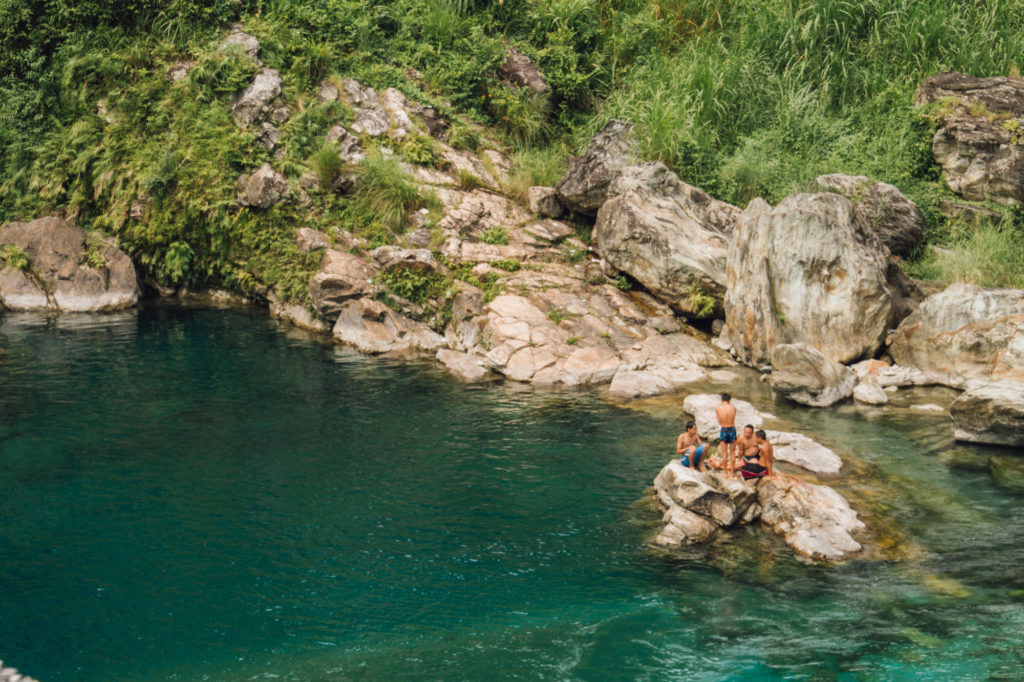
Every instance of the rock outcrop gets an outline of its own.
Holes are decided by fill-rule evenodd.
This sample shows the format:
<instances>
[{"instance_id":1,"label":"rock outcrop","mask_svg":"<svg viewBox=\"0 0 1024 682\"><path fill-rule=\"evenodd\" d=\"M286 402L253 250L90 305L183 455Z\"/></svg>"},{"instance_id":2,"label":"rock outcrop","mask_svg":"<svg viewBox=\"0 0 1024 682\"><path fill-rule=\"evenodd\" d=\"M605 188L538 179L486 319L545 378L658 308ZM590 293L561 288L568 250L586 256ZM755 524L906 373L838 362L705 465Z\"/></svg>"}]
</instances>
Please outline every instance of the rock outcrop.
<instances>
[{"instance_id":1,"label":"rock outcrop","mask_svg":"<svg viewBox=\"0 0 1024 682\"><path fill-rule=\"evenodd\" d=\"M553 187L533 186L528 189L528 197L530 209L533 213L543 217L558 218L564 213L564 208L558 198L557 192Z\"/></svg>"},{"instance_id":2,"label":"rock outcrop","mask_svg":"<svg viewBox=\"0 0 1024 682\"><path fill-rule=\"evenodd\" d=\"M371 281L376 273L365 261L349 253L331 249L326 251L319 271L314 275L309 286L309 294L313 306L323 318L331 321L336 320L342 309L349 301L366 296L370 293Z\"/></svg>"},{"instance_id":3,"label":"rock outcrop","mask_svg":"<svg viewBox=\"0 0 1024 682\"><path fill-rule=\"evenodd\" d=\"M268 209L285 198L290 188L287 180L268 163L264 164L250 175L239 178L238 185L239 190L238 201L240 205L261 209Z\"/></svg>"},{"instance_id":4,"label":"rock outcrop","mask_svg":"<svg viewBox=\"0 0 1024 682\"><path fill-rule=\"evenodd\" d=\"M857 383L857 376L850 368L826 358L820 351L803 344L777 344L771 351L772 374L768 377L772 388L794 402L815 407L826 407L851 396Z\"/></svg>"},{"instance_id":5,"label":"rock outcrop","mask_svg":"<svg viewBox=\"0 0 1024 682\"><path fill-rule=\"evenodd\" d=\"M855 212L859 214L864 224L869 225L886 247L895 255L905 256L921 242L926 227L922 211L894 186L887 183L872 181L865 176L852 176L841 174L832 174L816 177L815 182L822 191L835 192L853 201Z\"/></svg>"},{"instance_id":6,"label":"rock outcrop","mask_svg":"<svg viewBox=\"0 0 1024 682\"><path fill-rule=\"evenodd\" d=\"M813 560L840 560L858 552L863 548L852 535L866 529L845 499L833 489L781 475L776 480L762 479L752 482L726 478L719 474L698 472L674 460L664 467L655 479L655 495L663 510L664 527L654 540L656 544L672 547L704 543L733 527L760 521L782 536L796 552Z\"/></svg>"},{"instance_id":7,"label":"rock outcrop","mask_svg":"<svg viewBox=\"0 0 1024 682\"><path fill-rule=\"evenodd\" d=\"M713 199L701 190L684 183L661 162L652 162L623 168L609 186L606 200L598 212L594 233L595 246L599 254L617 269L630 275L661 299L684 314L705 316L711 312L705 308L707 297L719 302L725 293L728 236L741 211L737 207Z\"/></svg>"},{"instance_id":8,"label":"rock outcrop","mask_svg":"<svg viewBox=\"0 0 1024 682\"><path fill-rule=\"evenodd\" d=\"M1024 384L1012 381L1000 381L973 387L957 397L950 409L954 425L954 436L956 440L1024 447Z\"/></svg>"},{"instance_id":9,"label":"rock outcrop","mask_svg":"<svg viewBox=\"0 0 1024 682\"><path fill-rule=\"evenodd\" d=\"M381 302L366 298L361 298L346 302L342 305L332 332L334 337L339 341L353 346L365 353L378 354L411 351L435 351L444 345L444 338L423 325L398 314Z\"/></svg>"},{"instance_id":10,"label":"rock outcrop","mask_svg":"<svg viewBox=\"0 0 1024 682\"><path fill-rule=\"evenodd\" d=\"M1024 131L1024 79L1009 77L977 78L957 72L946 72L925 79L917 89L916 104L941 104L942 124L933 138L932 149L936 160L942 167L947 184L956 193L968 200L989 200L1005 205L1015 205L1024 202L1024 146L1021 142Z\"/></svg>"},{"instance_id":11,"label":"rock outcrop","mask_svg":"<svg viewBox=\"0 0 1024 682\"><path fill-rule=\"evenodd\" d=\"M113 239L88 234L82 229L59 217L44 217L27 223L12 222L0 228L0 247L7 246L22 253L28 262L12 263L2 258L4 251L0 250L0 307L14 310L101 311L119 310L135 306L139 299L139 288L135 269L129 257L117 247Z\"/></svg>"},{"instance_id":12,"label":"rock outcrop","mask_svg":"<svg viewBox=\"0 0 1024 682\"><path fill-rule=\"evenodd\" d=\"M256 75L253 81L243 92L232 108L232 113L237 124L242 127L250 127L270 112L270 104L280 95L283 82L277 71L270 68L263 68Z\"/></svg>"},{"instance_id":13,"label":"rock outcrop","mask_svg":"<svg viewBox=\"0 0 1024 682\"><path fill-rule=\"evenodd\" d=\"M970 284L953 284L944 291L926 298L917 309L900 324L888 350L898 364L920 370L932 381L958 388L967 388L971 383L1005 379L1024 383L1024 291L1013 289L986 289Z\"/></svg>"},{"instance_id":14,"label":"rock outcrop","mask_svg":"<svg viewBox=\"0 0 1024 682\"><path fill-rule=\"evenodd\" d=\"M555 186L563 207L580 214L595 215L604 202L609 185L621 169L635 162L633 123L612 119L590 141L587 151L581 156L569 160L566 173Z\"/></svg>"},{"instance_id":15,"label":"rock outcrop","mask_svg":"<svg viewBox=\"0 0 1024 682\"><path fill-rule=\"evenodd\" d=\"M728 250L725 310L729 340L740 361L758 368L769 361L772 347L785 343L801 343L814 347L830 360L845 363L876 354L895 318L894 297L887 280L888 252L847 199L835 193L790 195L774 209L758 198L751 202L738 221Z\"/></svg>"},{"instance_id":16,"label":"rock outcrop","mask_svg":"<svg viewBox=\"0 0 1024 682\"><path fill-rule=\"evenodd\" d=\"M518 86L529 88L536 95L544 95L549 91L550 87L535 63L527 56L509 44L507 44L507 57L499 68L498 73L503 80Z\"/></svg>"}]
</instances>

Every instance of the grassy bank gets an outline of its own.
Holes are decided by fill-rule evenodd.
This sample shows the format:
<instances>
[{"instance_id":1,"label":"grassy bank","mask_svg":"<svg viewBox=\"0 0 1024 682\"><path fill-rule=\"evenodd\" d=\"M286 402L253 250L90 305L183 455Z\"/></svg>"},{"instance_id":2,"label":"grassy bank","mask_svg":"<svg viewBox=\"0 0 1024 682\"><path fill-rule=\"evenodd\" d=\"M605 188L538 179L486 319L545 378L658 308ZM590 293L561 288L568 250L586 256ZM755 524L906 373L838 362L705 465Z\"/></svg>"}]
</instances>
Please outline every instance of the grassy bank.
<instances>
[{"instance_id":1,"label":"grassy bank","mask_svg":"<svg viewBox=\"0 0 1024 682\"><path fill-rule=\"evenodd\" d=\"M740 206L756 195L775 202L827 171L862 174L895 184L923 207L929 224L929 242L958 251L969 248L968 228L951 225L936 208L948 196L929 150L935 121L913 107L913 92L922 78L942 70L958 70L979 76L1017 74L1024 63L1024 20L1015 2L792 0L781 2L689 0L395 0L391 3L360 0L205 2L9 0L0 11L0 221L64 212L86 227L114 233L149 277L163 284L223 286L251 294L276 285L288 299L302 300L315 259L297 251L291 239L295 227L345 226L381 244L402 230L401 209L430 202L409 194L409 184L382 160L364 170L363 193L350 197L311 192L310 203L259 211L236 206L236 177L270 160L294 185L308 169L327 179L341 170L321 143L330 124L351 121L351 112L338 103L317 103L319 82L351 76L376 88L395 87L457 121L450 134L454 144L472 148L481 134L471 123L481 124L509 149L518 166L507 193L522 197L530 184L553 182L567 152L578 151L593 132L613 116L637 122L645 157L665 161L686 180ZM230 118L230 104L255 73L256 65L237 53L216 49L235 19L262 42L261 60L281 73L291 119L282 128L282 158L275 158ZM543 97L501 82L496 73L510 43L534 59L552 87ZM1010 261L1021 258L1019 213L998 228L1006 247L986 250ZM964 268L939 269L937 252L924 249L915 273L946 278L969 277ZM411 160L432 158L428 141L395 150ZM188 63L189 77L176 82L167 77L168 68ZM1018 274L997 280L1021 284Z\"/></svg>"}]
</instances>

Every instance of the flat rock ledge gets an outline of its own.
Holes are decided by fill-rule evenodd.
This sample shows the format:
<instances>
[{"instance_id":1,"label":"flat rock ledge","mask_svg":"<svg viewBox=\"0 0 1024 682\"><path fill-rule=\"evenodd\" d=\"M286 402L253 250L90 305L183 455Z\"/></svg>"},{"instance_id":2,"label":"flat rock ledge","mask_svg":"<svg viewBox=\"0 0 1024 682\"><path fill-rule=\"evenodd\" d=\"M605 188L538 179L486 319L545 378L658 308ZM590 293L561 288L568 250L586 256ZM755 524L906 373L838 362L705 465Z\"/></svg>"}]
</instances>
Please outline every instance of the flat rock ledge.
<instances>
[{"instance_id":1,"label":"flat rock ledge","mask_svg":"<svg viewBox=\"0 0 1024 682\"><path fill-rule=\"evenodd\" d=\"M654 481L656 498L663 512L663 528L654 539L655 545L670 548L706 543L736 527L759 522L779 534L796 553L813 561L835 561L850 558L863 549L853 535L867 529L843 496L828 486L812 484L790 476L778 475L777 480L763 479L748 481L727 478L720 474L698 472L674 460L663 468Z\"/></svg>"}]
</instances>

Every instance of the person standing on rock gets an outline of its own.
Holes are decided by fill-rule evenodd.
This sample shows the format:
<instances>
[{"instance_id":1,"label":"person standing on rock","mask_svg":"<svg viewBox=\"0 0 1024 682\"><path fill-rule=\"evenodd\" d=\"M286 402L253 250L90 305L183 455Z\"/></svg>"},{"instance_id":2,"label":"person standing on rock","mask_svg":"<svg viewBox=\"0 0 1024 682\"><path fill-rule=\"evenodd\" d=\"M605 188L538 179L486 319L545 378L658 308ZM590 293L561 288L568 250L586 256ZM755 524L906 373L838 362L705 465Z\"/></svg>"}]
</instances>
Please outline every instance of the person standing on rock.
<instances>
[{"instance_id":1,"label":"person standing on rock","mask_svg":"<svg viewBox=\"0 0 1024 682\"><path fill-rule=\"evenodd\" d=\"M716 409L716 416L720 426L720 435L721 445L719 451L724 470L730 478L735 470L736 462L736 446L737 434L735 426L736 409L731 403L731 395L727 393L721 393L722 402Z\"/></svg>"},{"instance_id":2,"label":"person standing on rock","mask_svg":"<svg viewBox=\"0 0 1024 682\"><path fill-rule=\"evenodd\" d=\"M696 424L692 421L687 421L684 432L680 434L677 440L676 452L681 458L681 463L685 466L690 467L699 471L706 471L706 467L702 467L702 460L707 447L707 443L702 443L697 430Z\"/></svg>"},{"instance_id":3,"label":"person standing on rock","mask_svg":"<svg viewBox=\"0 0 1024 682\"><path fill-rule=\"evenodd\" d=\"M743 459L744 463L740 470L744 480L748 480L763 477L774 477L773 465L774 457L773 447L767 440L765 430L758 430L751 435L755 438L751 441L744 440L744 452ZM754 449L748 449L747 442L752 442ZM747 427L752 431L752 427Z\"/></svg>"}]
</instances>

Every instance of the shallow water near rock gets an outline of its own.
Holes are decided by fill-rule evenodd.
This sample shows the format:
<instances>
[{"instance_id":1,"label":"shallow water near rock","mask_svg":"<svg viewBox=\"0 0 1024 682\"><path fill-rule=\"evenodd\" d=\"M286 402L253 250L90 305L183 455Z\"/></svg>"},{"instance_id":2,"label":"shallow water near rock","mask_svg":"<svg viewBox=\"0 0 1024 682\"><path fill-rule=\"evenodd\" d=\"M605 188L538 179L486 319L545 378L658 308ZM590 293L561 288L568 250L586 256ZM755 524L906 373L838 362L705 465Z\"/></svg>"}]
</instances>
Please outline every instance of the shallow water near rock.
<instances>
[{"instance_id":1,"label":"shallow water near rock","mask_svg":"<svg viewBox=\"0 0 1024 682\"><path fill-rule=\"evenodd\" d=\"M829 566L804 565L779 539L749 529L707 549L668 553L647 545L657 519L642 495L671 454L681 415L682 394L651 407L614 407L593 393L545 392L513 385L466 389L429 364L401 365L340 350L277 324L260 313L151 306L131 315L50 317L22 314L0 316L0 514L0 659L41 680L456 679L786 679L1017 678L1024 663L1024 499L980 467L958 468L941 455L954 449L948 417L842 406L814 411L774 402L758 381L738 381L733 392L836 450L854 473L824 481L843 491L872 527L876 558ZM1021 454L1009 449L954 446L976 459Z\"/></svg>"}]
</instances>

